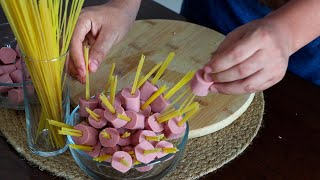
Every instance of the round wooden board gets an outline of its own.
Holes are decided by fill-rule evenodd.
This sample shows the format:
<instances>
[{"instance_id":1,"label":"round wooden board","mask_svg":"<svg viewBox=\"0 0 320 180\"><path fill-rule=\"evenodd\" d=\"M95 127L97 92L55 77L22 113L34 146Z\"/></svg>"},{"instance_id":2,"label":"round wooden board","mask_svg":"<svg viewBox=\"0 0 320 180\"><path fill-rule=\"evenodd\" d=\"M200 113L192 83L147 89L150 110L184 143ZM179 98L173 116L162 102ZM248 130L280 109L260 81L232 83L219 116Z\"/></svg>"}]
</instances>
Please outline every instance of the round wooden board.
<instances>
[{"instance_id":1,"label":"round wooden board","mask_svg":"<svg viewBox=\"0 0 320 180\"><path fill-rule=\"evenodd\" d=\"M167 84L170 88L181 79L185 73L191 70L196 70L202 67L208 60L224 38L222 34L207 28L197 25L185 22L169 20L142 20L136 22L127 37L118 44L113 47L107 58L102 64L98 72L90 76L90 88L92 96L96 92L101 92L105 87L111 63L116 62L116 68L115 73L119 78L119 89L132 84L141 54L146 55L146 60L143 67L142 73L145 74L156 64L164 60L170 52L175 52L176 56L157 85ZM231 95L211 94L206 97L197 97L196 100L201 104L201 112L189 121L190 127L189 139L202 136L212 133L225 127L238 118L248 107L253 99L254 94L240 95ZM71 103L74 105L78 104L78 98L85 96L85 86L73 80L70 87L71 91ZM177 95L184 90L180 90Z\"/></svg>"}]
</instances>

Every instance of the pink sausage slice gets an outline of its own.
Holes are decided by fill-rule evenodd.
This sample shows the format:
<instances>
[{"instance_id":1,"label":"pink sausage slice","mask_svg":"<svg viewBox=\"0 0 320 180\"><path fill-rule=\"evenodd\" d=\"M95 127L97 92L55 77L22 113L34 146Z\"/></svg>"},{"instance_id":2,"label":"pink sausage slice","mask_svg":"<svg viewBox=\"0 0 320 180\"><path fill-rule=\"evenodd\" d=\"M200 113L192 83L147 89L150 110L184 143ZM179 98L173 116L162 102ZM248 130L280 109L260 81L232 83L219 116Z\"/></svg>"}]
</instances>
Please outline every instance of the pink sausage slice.
<instances>
[{"instance_id":1,"label":"pink sausage slice","mask_svg":"<svg viewBox=\"0 0 320 180\"><path fill-rule=\"evenodd\" d=\"M102 106L102 102L99 97L101 93L97 93L99 92L95 93L94 99L95 98L98 102L98 108L105 110L104 109Z\"/></svg>"},{"instance_id":2,"label":"pink sausage slice","mask_svg":"<svg viewBox=\"0 0 320 180\"><path fill-rule=\"evenodd\" d=\"M13 83L9 75L7 74L3 74L5 75L1 75L0 78L0 82L3 83ZM4 93L9 91L9 90L13 88L14 87L4 86L0 86L0 93Z\"/></svg>"},{"instance_id":3,"label":"pink sausage slice","mask_svg":"<svg viewBox=\"0 0 320 180\"><path fill-rule=\"evenodd\" d=\"M16 70L16 66L13 64L9 64L11 65L4 65L0 66L0 75L6 74L10 74L14 71Z\"/></svg>"},{"instance_id":4,"label":"pink sausage slice","mask_svg":"<svg viewBox=\"0 0 320 180\"><path fill-rule=\"evenodd\" d=\"M16 61L17 54L14 49L6 47L2 47L0 50L0 60L1 60L3 64L10 64L14 63L15 59Z\"/></svg>"},{"instance_id":5,"label":"pink sausage slice","mask_svg":"<svg viewBox=\"0 0 320 180\"><path fill-rule=\"evenodd\" d=\"M121 92L121 94L123 98L123 105L126 110L131 110L137 112L141 111L140 110L140 93L139 89L137 89L135 94L133 95L131 95L131 88L124 88Z\"/></svg>"},{"instance_id":6,"label":"pink sausage slice","mask_svg":"<svg viewBox=\"0 0 320 180\"><path fill-rule=\"evenodd\" d=\"M149 117L151 113L151 107L149 104L142 112L140 109L140 113L144 115L145 117ZM146 102L142 101L140 102L141 106Z\"/></svg>"},{"instance_id":7,"label":"pink sausage slice","mask_svg":"<svg viewBox=\"0 0 320 180\"><path fill-rule=\"evenodd\" d=\"M86 126L82 124L76 124L78 125L74 126L74 129L82 131L82 136L80 137L72 137L72 138L76 145L77 144L93 146L98 142L98 132L95 128L88 126Z\"/></svg>"},{"instance_id":8,"label":"pink sausage slice","mask_svg":"<svg viewBox=\"0 0 320 180\"><path fill-rule=\"evenodd\" d=\"M115 128L105 128L104 130L100 132L99 136L99 140L102 146L107 147L113 147L117 145L119 141L120 137L119 133L118 132ZM103 137L103 131L107 132L110 136L110 139Z\"/></svg>"},{"instance_id":9,"label":"pink sausage slice","mask_svg":"<svg viewBox=\"0 0 320 180\"><path fill-rule=\"evenodd\" d=\"M168 100L164 99L165 98L161 95L157 98L150 104L152 112L156 113L160 113L164 111L170 104L170 102Z\"/></svg>"},{"instance_id":10,"label":"pink sausage slice","mask_svg":"<svg viewBox=\"0 0 320 180\"><path fill-rule=\"evenodd\" d=\"M125 111L124 110L121 106L116 106L115 109L116 109L116 113L114 114L112 114L107 108L104 112L104 117L111 123L114 128L120 128L124 126L124 125L128 123L128 122L117 117L117 114L121 114L126 115Z\"/></svg>"},{"instance_id":11,"label":"pink sausage slice","mask_svg":"<svg viewBox=\"0 0 320 180\"><path fill-rule=\"evenodd\" d=\"M172 143L165 141L161 141L157 143L156 142L155 148L172 148L174 147ZM161 158L167 155L167 153L162 152L158 152L157 154L157 158Z\"/></svg>"},{"instance_id":12,"label":"pink sausage slice","mask_svg":"<svg viewBox=\"0 0 320 180\"><path fill-rule=\"evenodd\" d=\"M153 150L154 148L154 147L151 143L147 141L144 141L134 147L136 159L141 162L146 164L152 161L156 158L157 154L158 153L153 153L145 155L144 152L144 150Z\"/></svg>"},{"instance_id":13,"label":"pink sausage slice","mask_svg":"<svg viewBox=\"0 0 320 180\"><path fill-rule=\"evenodd\" d=\"M130 170L130 169L132 165L132 159L130 155L126 152L122 151L119 151L115 153L114 154L112 158L111 166L115 169L123 173L124 173ZM128 164L129 165L125 165L121 163L121 159L125 160Z\"/></svg>"},{"instance_id":14,"label":"pink sausage slice","mask_svg":"<svg viewBox=\"0 0 320 180\"><path fill-rule=\"evenodd\" d=\"M115 98L115 100L113 106L121 106L121 101L120 103L119 99ZM101 108L105 110L106 109L108 108L101 102L101 101L100 99L101 104ZM109 101L110 99L109 95L108 97L107 97Z\"/></svg>"},{"instance_id":15,"label":"pink sausage slice","mask_svg":"<svg viewBox=\"0 0 320 180\"><path fill-rule=\"evenodd\" d=\"M117 146L111 147L102 147L100 153L100 155L111 155L111 156L116 152L120 150L119 146L115 145ZM107 162L111 162L111 159L113 158L110 158L105 161Z\"/></svg>"},{"instance_id":16,"label":"pink sausage slice","mask_svg":"<svg viewBox=\"0 0 320 180\"><path fill-rule=\"evenodd\" d=\"M86 121L82 121L80 124L87 126L89 126L89 125Z\"/></svg>"},{"instance_id":17,"label":"pink sausage slice","mask_svg":"<svg viewBox=\"0 0 320 180\"><path fill-rule=\"evenodd\" d=\"M88 120L89 124L95 128L98 129L100 129L107 125L107 119L105 119L104 114L104 110L100 109L94 109L93 112L94 112L100 116L99 121L97 121L90 115L89 114Z\"/></svg>"},{"instance_id":18,"label":"pink sausage slice","mask_svg":"<svg viewBox=\"0 0 320 180\"><path fill-rule=\"evenodd\" d=\"M198 96L207 96L210 90L209 91L210 86L214 83L211 81L206 81L205 79L209 80L208 79L208 77L207 77L204 79L205 74L203 70L198 70L195 75L191 82L191 89L193 93L194 94Z\"/></svg>"},{"instance_id":19,"label":"pink sausage slice","mask_svg":"<svg viewBox=\"0 0 320 180\"><path fill-rule=\"evenodd\" d=\"M144 129L145 123L145 116L139 113L134 112L136 111L129 110L127 112L126 110L127 117L128 115L131 119L131 121L127 123L124 127L128 129L133 129L131 130L138 129Z\"/></svg>"},{"instance_id":20,"label":"pink sausage slice","mask_svg":"<svg viewBox=\"0 0 320 180\"><path fill-rule=\"evenodd\" d=\"M15 62L15 65L16 69L22 70L22 62L21 58L19 59Z\"/></svg>"},{"instance_id":21,"label":"pink sausage slice","mask_svg":"<svg viewBox=\"0 0 320 180\"><path fill-rule=\"evenodd\" d=\"M87 107L93 111L93 110L98 108L99 104L98 100L94 98L87 100L84 98L79 98L79 104L80 108L79 110L80 116L84 117L88 117L89 115L86 110L85 107Z\"/></svg>"},{"instance_id":22,"label":"pink sausage slice","mask_svg":"<svg viewBox=\"0 0 320 180\"><path fill-rule=\"evenodd\" d=\"M140 100L143 101L147 101L149 97L151 97L152 94L158 90L158 88L149 81L146 81L140 88Z\"/></svg>"},{"instance_id":23,"label":"pink sausage slice","mask_svg":"<svg viewBox=\"0 0 320 180\"><path fill-rule=\"evenodd\" d=\"M18 69L14 71L10 74L10 76L11 78L14 83L19 83L23 82L23 78L22 71Z\"/></svg>"},{"instance_id":24,"label":"pink sausage slice","mask_svg":"<svg viewBox=\"0 0 320 180\"><path fill-rule=\"evenodd\" d=\"M127 152L134 151L134 148L132 146L128 145L129 146L124 146L120 149L123 149L121 150Z\"/></svg>"},{"instance_id":25,"label":"pink sausage slice","mask_svg":"<svg viewBox=\"0 0 320 180\"><path fill-rule=\"evenodd\" d=\"M15 104L19 104L23 102L24 102L24 93L22 88L17 88L19 89L11 89L8 93L8 98L10 103Z\"/></svg>"},{"instance_id":26,"label":"pink sausage slice","mask_svg":"<svg viewBox=\"0 0 320 180\"><path fill-rule=\"evenodd\" d=\"M178 126L178 122L183 118L179 117L181 118L174 118L168 121L166 125L165 124L164 133L166 138L170 140L175 139L177 139L181 137L185 131L186 129L186 124L184 124L180 127Z\"/></svg>"},{"instance_id":27,"label":"pink sausage slice","mask_svg":"<svg viewBox=\"0 0 320 180\"><path fill-rule=\"evenodd\" d=\"M92 147L94 148L93 151L89 152L86 152L88 155L94 158L98 157L100 154L101 149L101 145L100 142L96 142L98 143Z\"/></svg>"},{"instance_id":28,"label":"pink sausage slice","mask_svg":"<svg viewBox=\"0 0 320 180\"><path fill-rule=\"evenodd\" d=\"M118 145L122 146L126 146L130 145L131 141L131 140L130 136L129 136L125 138L120 137L126 132L130 132L129 133L131 132L123 128L119 128L121 129L118 129L118 134L119 132L120 138L118 144Z\"/></svg>"},{"instance_id":29,"label":"pink sausage slice","mask_svg":"<svg viewBox=\"0 0 320 180\"><path fill-rule=\"evenodd\" d=\"M161 115L158 113L156 113L152 115L147 118L145 122L145 129L150 130L157 133L162 132L164 129L164 123L160 123L160 125L157 121L157 118Z\"/></svg>"},{"instance_id":30,"label":"pink sausage slice","mask_svg":"<svg viewBox=\"0 0 320 180\"><path fill-rule=\"evenodd\" d=\"M156 135L153 131L147 130L138 130L138 131L134 133L131 137L131 144L136 145L137 145L142 142L144 141L148 141L144 138L147 136L156 136Z\"/></svg>"},{"instance_id":31,"label":"pink sausage slice","mask_svg":"<svg viewBox=\"0 0 320 180\"><path fill-rule=\"evenodd\" d=\"M149 171L153 169L154 165L148 165L141 167L137 167L136 170L140 172L145 172Z\"/></svg>"}]
</instances>

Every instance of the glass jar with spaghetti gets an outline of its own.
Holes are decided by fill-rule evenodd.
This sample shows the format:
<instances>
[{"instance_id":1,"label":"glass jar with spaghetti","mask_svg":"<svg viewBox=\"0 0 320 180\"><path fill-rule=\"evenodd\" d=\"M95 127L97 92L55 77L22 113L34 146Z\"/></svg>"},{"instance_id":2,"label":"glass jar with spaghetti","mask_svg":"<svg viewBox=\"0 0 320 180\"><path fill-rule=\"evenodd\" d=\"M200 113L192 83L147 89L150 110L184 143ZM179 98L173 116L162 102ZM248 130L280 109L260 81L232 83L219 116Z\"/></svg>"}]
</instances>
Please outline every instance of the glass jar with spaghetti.
<instances>
[{"instance_id":1,"label":"glass jar with spaghetti","mask_svg":"<svg viewBox=\"0 0 320 180\"><path fill-rule=\"evenodd\" d=\"M68 52L57 58L46 60L38 60L25 56L22 52L23 62L23 79L26 81L31 78L33 83L24 85L25 99L25 104L26 122L28 145L33 153L42 156L54 156L62 153L67 149L65 137L58 134L58 129L48 123L48 120L54 120L65 123L70 113L70 98L68 82L69 77L66 71L65 65L66 66L69 56Z\"/></svg>"}]
</instances>

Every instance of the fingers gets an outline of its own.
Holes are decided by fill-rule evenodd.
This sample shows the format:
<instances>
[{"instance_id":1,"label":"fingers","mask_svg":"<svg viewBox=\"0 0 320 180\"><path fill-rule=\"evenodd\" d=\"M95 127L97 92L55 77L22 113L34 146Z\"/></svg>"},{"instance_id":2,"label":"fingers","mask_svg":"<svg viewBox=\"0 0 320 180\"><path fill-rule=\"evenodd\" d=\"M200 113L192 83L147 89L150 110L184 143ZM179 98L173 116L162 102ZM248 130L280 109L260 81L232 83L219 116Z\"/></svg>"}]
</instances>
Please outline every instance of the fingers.
<instances>
[{"instance_id":1,"label":"fingers","mask_svg":"<svg viewBox=\"0 0 320 180\"><path fill-rule=\"evenodd\" d=\"M227 94L242 94L253 93L259 91L261 91L273 85L280 80L273 78L273 76L267 71L263 69L250 76L249 77L244 79L226 83L214 83L209 89L213 92Z\"/></svg>"},{"instance_id":2,"label":"fingers","mask_svg":"<svg viewBox=\"0 0 320 180\"><path fill-rule=\"evenodd\" d=\"M258 51L260 47L258 42L253 39L255 38L248 37L244 37L246 38L241 38L237 41L225 40L229 43L224 43L222 44L223 48L218 48L218 53L215 53L215 54L207 65L206 72L217 73L224 71L244 61L250 57L257 51ZM240 35L238 36L242 37L245 35Z\"/></svg>"},{"instance_id":3,"label":"fingers","mask_svg":"<svg viewBox=\"0 0 320 180\"><path fill-rule=\"evenodd\" d=\"M227 70L217 73L215 73L211 74L211 78L214 82L219 83L226 82L230 82L238 80L243 79L251 75L252 75L263 68L264 63L265 59L264 59L262 51L257 51L256 53L241 63L234 66Z\"/></svg>"},{"instance_id":4,"label":"fingers","mask_svg":"<svg viewBox=\"0 0 320 180\"><path fill-rule=\"evenodd\" d=\"M90 19L86 18L79 18L74 31L70 46L70 49L71 61L73 61L74 68L75 68L78 76L82 78L85 77L86 73L85 68L85 64L83 52L83 43L85 40L86 36L91 29L91 23Z\"/></svg>"},{"instance_id":5,"label":"fingers","mask_svg":"<svg viewBox=\"0 0 320 180\"><path fill-rule=\"evenodd\" d=\"M96 72L100 65L102 61L106 59L107 54L111 48L114 43L115 43L118 36L119 35L115 32L112 32L105 29L103 29L99 34L94 44L90 49L89 62L89 68L91 72Z\"/></svg>"}]
</instances>

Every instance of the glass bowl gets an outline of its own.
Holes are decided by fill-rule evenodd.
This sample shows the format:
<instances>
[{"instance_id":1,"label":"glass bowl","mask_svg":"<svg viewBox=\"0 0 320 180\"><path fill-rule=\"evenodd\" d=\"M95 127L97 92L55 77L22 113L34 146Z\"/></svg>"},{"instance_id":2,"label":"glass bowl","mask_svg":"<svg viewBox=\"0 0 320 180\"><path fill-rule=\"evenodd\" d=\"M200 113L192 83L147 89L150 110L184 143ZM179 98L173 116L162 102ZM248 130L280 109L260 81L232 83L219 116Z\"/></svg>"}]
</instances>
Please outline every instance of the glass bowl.
<instances>
[{"instance_id":1,"label":"glass bowl","mask_svg":"<svg viewBox=\"0 0 320 180\"><path fill-rule=\"evenodd\" d=\"M8 23L3 23L5 24L0 24L0 35L1 33L0 40L0 48L5 47L16 49L17 42L13 33ZM5 108L19 110L23 110L24 108L24 101L11 101L8 97L8 93L6 92L2 92L4 93L0 93L0 106L1 108ZM23 88L23 83L4 83L0 82L0 87L6 87L6 89L14 89Z\"/></svg>"},{"instance_id":2,"label":"glass bowl","mask_svg":"<svg viewBox=\"0 0 320 180\"><path fill-rule=\"evenodd\" d=\"M187 122L186 131L182 137L176 140L170 141L179 151L174 154L169 154L161 158L154 160L146 165L142 163L137 165L133 165L131 169L128 172L124 173L119 172L111 167L111 163L107 162L101 162L101 163L94 161L92 157L88 155L84 152L80 150L69 148L73 157L82 170L88 175L94 179L113 179L117 180L123 179L138 180L150 180L161 179L175 168L182 158L184 153L189 132L189 126ZM79 116L79 105L73 111L67 121L67 124L73 126L85 120ZM146 172L141 172L135 169L138 168L144 167L146 166L153 166L152 169ZM74 144L71 136L67 136L68 144Z\"/></svg>"}]
</instances>

